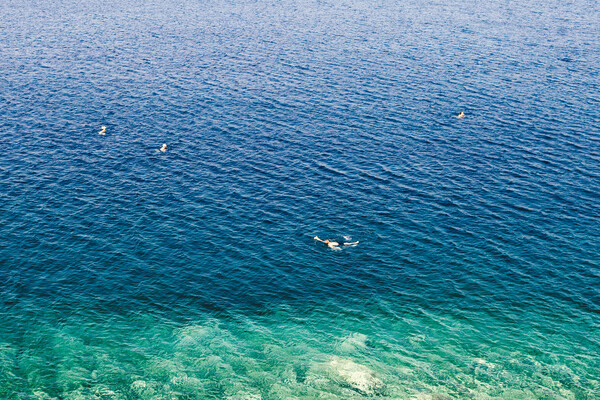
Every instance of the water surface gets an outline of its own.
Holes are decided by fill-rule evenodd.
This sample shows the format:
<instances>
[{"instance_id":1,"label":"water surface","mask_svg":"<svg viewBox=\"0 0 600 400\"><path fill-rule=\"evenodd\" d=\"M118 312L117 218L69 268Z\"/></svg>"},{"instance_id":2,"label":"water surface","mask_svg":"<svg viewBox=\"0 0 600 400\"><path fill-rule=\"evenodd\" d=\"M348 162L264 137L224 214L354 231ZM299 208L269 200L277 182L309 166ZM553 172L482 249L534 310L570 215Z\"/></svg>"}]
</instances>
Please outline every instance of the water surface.
<instances>
[{"instance_id":1,"label":"water surface","mask_svg":"<svg viewBox=\"0 0 600 400\"><path fill-rule=\"evenodd\" d=\"M0 397L7 399L344 399L370 397L408 399L597 399L600 392L600 264L600 206L599 7L594 1L506 4L377 1L84 1L61 4L48 0L27 4L10 0L0 4L0 134L3 140L0 161ZM359 246L334 251L312 240L314 236L360 240ZM109 134L97 135L103 124ZM166 142L168 152L157 151Z\"/></svg>"}]
</instances>

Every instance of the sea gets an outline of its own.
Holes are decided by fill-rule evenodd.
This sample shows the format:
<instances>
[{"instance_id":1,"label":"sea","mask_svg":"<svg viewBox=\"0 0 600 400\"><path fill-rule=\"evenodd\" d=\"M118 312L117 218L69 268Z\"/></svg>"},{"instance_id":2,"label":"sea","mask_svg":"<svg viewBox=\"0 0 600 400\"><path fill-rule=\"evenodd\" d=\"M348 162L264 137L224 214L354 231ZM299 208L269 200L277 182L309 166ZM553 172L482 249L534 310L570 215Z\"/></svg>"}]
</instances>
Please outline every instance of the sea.
<instances>
[{"instance_id":1,"label":"sea","mask_svg":"<svg viewBox=\"0 0 600 400\"><path fill-rule=\"evenodd\" d=\"M0 400L232 400L327 399L486 400L493 399L598 400L600 396L600 9L598 1L305 0L1 0L0 9ZM329 247L315 238L358 244Z\"/></svg>"}]
</instances>

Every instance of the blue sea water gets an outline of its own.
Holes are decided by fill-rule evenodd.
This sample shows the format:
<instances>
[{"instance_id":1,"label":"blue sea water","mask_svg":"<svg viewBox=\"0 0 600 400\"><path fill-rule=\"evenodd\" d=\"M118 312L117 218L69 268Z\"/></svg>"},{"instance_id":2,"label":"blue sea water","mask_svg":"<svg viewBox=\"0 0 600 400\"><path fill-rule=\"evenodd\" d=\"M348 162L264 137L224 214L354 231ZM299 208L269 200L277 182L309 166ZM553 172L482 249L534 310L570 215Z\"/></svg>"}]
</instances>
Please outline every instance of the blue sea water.
<instances>
[{"instance_id":1,"label":"blue sea water","mask_svg":"<svg viewBox=\"0 0 600 400\"><path fill-rule=\"evenodd\" d=\"M600 7L596 1L494 2L319 0L167 0L3 1L0 5L0 399L56 400L321 399L600 399ZM359 245L334 251L312 238L359 240Z\"/></svg>"}]
</instances>

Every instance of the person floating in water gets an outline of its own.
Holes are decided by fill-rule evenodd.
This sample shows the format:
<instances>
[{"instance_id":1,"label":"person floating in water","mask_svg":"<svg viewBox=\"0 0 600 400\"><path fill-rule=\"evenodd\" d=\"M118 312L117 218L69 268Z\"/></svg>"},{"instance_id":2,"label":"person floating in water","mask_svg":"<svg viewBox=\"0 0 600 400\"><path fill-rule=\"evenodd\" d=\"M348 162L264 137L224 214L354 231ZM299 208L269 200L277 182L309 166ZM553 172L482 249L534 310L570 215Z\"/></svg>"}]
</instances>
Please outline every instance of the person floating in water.
<instances>
[{"instance_id":1,"label":"person floating in water","mask_svg":"<svg viewBox=\"0 0 600 400\"><path fill-rule=\"evenodd\" d=\"M160 149L161 152L166 152L167 150L167 145L165 144L164 143Z\"/></svg>"},{"instance_id":2,"label":"person floating in water","mask_svg":"<svg viewBox=\"0 0 600 400\"><path fill-rule=\"evenodd\" d=\"M360 241L350 242L339 241L329 240L328 239L324 240L320 239L317 235L313 239L319 241L329 246L331 249L336 250L341 250L340 246L344 245L345 246L356 246L359 242Z\"/></svg>"},{"instance_id":3,"label":"person floating in water","mask_svg":"<svg viewBox=\"0 0 600 400\"><path fill-rule=\"evenodd\" d=\"M102 130L98 133L101 135L106 135L107 131L106 133L106 126L102 126L101 129Z\"/></svg>"},{"instance_id":4,"label":"person floating in water","mask_svg":"<svg viewBox=\"0 0 600 400\"><path fill-rule=\"evenodd\" d=\"M457 116L458 119L461 119L465 117L465 116L464 112L461 111Z\"/></svg>"}]
</instances>

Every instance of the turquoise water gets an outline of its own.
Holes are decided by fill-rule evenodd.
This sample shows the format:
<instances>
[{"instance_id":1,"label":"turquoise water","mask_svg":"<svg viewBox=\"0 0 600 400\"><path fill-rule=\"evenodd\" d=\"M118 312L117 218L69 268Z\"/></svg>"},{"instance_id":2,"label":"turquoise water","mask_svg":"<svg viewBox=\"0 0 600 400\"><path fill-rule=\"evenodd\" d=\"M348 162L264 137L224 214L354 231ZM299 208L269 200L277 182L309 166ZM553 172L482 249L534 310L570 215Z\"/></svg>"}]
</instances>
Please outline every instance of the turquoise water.
<instances>
[{"instance_id":1,"label":"turquoise water","mask_svg":"<svg viewBox=\"0 0 600 400\"><path fill-rule=\"evenodd\" d=\"M498 4L396 1L151 1L9 2L0 3L0 133L3 147L0 165L0 399L355 399L600 399L600 205L599 6L594 2ZM360 241L357 246L331 250L312 237Z\"/></svg>"}]
</instances>

